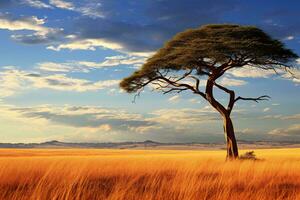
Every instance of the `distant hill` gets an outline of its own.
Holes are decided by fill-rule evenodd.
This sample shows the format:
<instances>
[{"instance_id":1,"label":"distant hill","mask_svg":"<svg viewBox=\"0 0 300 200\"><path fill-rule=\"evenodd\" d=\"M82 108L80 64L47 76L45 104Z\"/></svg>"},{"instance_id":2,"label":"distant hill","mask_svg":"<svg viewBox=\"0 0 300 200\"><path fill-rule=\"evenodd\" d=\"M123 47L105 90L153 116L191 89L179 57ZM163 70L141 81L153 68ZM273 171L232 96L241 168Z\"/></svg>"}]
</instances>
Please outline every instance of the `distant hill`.
<instances>
[{"instance_id":1,"label":"distant hill","mask_svg":"<svg viewBox=\"0 0 300 200\"><path fill-rule=\"evenodd\" d=\"M224 149L224 143L164 143L148 140L141 142L119 142L113 143L115 142L99 143L82 143L62 142L54 140L53 141L49 141L41 143L0 143L0 148L54 148L52 149L59 148L80 148L111 149L169 149ZM239 141L239 147L243 149L254 148L254 149L261 148L293 148L300 147L300 142L282 142L260 141Z\"/></svg>"}]
</instances>

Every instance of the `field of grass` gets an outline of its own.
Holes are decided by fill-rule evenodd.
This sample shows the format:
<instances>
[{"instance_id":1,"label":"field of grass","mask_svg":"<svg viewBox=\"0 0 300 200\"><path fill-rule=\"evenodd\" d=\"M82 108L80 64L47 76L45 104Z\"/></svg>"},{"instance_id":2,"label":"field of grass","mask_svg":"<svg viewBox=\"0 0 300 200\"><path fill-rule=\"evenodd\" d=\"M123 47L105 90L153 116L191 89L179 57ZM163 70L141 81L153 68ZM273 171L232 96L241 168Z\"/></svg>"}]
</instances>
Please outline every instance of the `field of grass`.
<instances>
[{"instance_id":1,"label":"field of grass","mask_svg":"<svg viewBox=\"0 0 300 200\"><path fill-rule=\"evenodd\" d=\"M225 162L225 151L149 150L82 150L74 149L60 150L30 149L26 150L6 149L0 149L0 199L7 200L13 199L18 200L26 199L43 200L53 199L86 200L100 199L149 200L161 200L222 199L241 200L262 199L275 200L279 199L290 200L300 199L300 149L289 149L259 150L255 151L258 157L265 160L259 161L245 161Z\"/></svg>"}]
</instances>

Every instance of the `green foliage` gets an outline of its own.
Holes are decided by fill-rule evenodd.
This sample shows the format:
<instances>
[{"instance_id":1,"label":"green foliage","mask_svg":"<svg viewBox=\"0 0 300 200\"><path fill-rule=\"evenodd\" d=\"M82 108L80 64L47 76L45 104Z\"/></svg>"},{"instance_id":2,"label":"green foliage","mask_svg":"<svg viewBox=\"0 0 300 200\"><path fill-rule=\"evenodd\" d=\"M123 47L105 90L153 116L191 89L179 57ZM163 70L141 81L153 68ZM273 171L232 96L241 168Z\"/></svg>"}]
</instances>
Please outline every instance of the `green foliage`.
<instances>
[{"instance_id":1,"label":"green foliage","mask_svg":"<svg viewBox=\"0 0 300 200\"><path fill-rule=\"evenodd\" d=\"M163 70L168 70L175 71L193 69L197 71L197 75L209 74L224 64L233 66L229 68L238 67L242 67L246 64L265 69L273 69L273 65L282 66L288 63L299 56L294 53L285 47L279 40L273 39L267 34L258 28L251 26L229 25L224 24L220 25L208 25L193 29L189 29L176 35L161 48L155 55L148 59L141 69L135 72L129 77L124 79L119 85L128 92L135 92L144 86L145 82L154 78L158 75L156 71Z\"/></svg>"}]
</instances>

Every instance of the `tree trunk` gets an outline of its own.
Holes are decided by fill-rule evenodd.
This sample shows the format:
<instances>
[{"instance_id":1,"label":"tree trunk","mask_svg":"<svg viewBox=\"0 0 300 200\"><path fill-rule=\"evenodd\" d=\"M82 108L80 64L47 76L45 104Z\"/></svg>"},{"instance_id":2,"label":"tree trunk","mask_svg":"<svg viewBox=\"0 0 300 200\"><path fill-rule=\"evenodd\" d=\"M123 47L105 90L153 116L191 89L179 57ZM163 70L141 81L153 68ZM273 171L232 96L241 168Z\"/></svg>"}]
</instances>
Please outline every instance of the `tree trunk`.
<instances>
[{"instance_id":1,"label":"tree trunk","mask_svg":"<svg viewBox=\"0 0 300 200\"><path fill-rule=\"evenodd\" d=\"M206 89L206 98L209 103L220 113L223 118L223 124L225 137L227 145L227 160L233 160L238 158L238 150L237 143L235 138L234 129L231 118L230 117L230 111L229 110L224 108L224 106L213 97L213 91L214 81L219 77L210 77L207 82ZM233 95L233 99L234 101L234 97ZM230 101L232 101L231 97ZM231 96L232 97L232 93Z\"/></svg>"},{"instance_id":2,"label":"tree trunk","mask_svg":"<svg viewBox=\"0 0 300 200\"><path fill-rule=\"evenodd\" d=\"M231 160L239 158L238 157L238 148L235 136L233 124L231 119L229 115L225 115L224 117L223 115L224 125L223 123L225 137L227 144L227 159Z\"/></svg>"}]
</instances>

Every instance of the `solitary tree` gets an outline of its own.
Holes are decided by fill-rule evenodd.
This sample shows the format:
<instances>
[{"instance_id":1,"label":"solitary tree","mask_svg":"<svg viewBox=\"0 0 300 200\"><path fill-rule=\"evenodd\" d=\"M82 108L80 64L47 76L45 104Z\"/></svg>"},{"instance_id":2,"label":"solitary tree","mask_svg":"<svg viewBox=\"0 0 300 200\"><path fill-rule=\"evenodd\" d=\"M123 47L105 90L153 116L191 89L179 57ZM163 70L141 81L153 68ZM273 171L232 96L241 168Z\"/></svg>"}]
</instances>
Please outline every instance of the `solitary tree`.
<instances>
[{"instance_id":1,"label":"solitary tree","mask_svg":"<svg viewBox=\"0 0 300 200\"><path fill-rule=\"evenodd\" d=\"M261 30L252 26L228 25L208 25L178 33L174 38L169 41L150 58L147 61L140 69L136 71L130 76L122 80L119 86L129 93L139 93L150 83L155 89L165 93L189 91L208 101L221 115L224 121L223 126L227 144L227 159L238 159L238 148L235 136L233 124L230 116L235 103L240 100L247 100L257 102L261 100L268 100L269 96L265 95L254 98L236 96L234 91L218 83L217 80L225 74L229 70L235 68L242 68L246 66L266 70L272 70L277 73L280 70L289 70L292 66L291 64L298 56L290 50L284 47L283 43L271 37ZM215 97L213 91L215 87L223 91L229 95L228 105L223 105ZM201 78L206 82L204 89L201 92L200 85Z\"/></svg>"}]
</instances>

